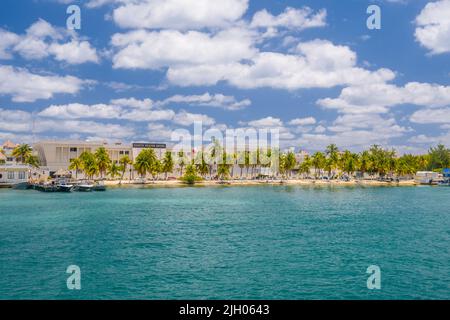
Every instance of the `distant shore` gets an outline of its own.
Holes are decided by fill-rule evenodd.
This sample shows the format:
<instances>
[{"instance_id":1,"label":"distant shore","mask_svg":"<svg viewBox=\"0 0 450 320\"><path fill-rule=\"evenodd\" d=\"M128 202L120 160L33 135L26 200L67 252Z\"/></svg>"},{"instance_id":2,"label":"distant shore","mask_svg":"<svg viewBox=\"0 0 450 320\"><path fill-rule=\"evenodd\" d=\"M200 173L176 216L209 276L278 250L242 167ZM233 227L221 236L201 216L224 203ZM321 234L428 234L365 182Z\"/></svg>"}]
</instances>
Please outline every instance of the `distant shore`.
<instances>
[{"instance_id":1,"label":"distant shore","mask_svg":"<svg viewBox=\"0 0 450 320\"><path fill-rule=\"evenodd\" d=\"M349 181L333 180L328 181L326 180L302 179L296 179L282 180L278 179L276 180L205 180L196 182L195 185L202 186L217 186L221 185L238 186L270 185L319 185L324 186L328 185L339 186L408 186L420 185L414 180L404 180L397 182L395 181L391 182L372 180L353 180ZM154 180L156 181L149 180L144 183L140 182L125 180L120 181L118 180L108 180L104 182L106 186L114 186L121 187L142 185L157 186L186 186L186 183L180 180Z\"/></svg>"}]
</instances>

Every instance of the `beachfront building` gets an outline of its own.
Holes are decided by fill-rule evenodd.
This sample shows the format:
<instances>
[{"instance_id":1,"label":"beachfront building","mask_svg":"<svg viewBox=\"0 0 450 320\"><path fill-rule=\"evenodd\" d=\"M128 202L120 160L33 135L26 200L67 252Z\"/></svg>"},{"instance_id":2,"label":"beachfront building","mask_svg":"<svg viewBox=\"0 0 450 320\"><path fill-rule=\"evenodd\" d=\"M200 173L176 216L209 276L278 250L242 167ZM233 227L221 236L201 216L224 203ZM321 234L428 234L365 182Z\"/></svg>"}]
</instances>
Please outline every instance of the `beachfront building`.
<instances>
[{"instance_id":1,"label":"beachfront building","mask_svg":"<svg viewBox=\"0 0 450 320\"><path fill-rule=\"evenodd\" d=\"M0 187L9 187L13 185L18 183L27 182L29 177L30 167L26 165L17 164L13 164L9 163L10 164L4 164L0 165Z\"/></svg>"},{"instance_id":2,"label":"beachfront building","mask_svg":"<svg viewBox=\"0 0 450 320\"><path fill-rule=\"evenodd\" d=\"M3 152L0 152L0 163L3 164L15 164L16 162L16 158L12 155L13 151L18 145L8 140L1 145L0 148Z\"/></svg>"},{"instance_id":3,"label":"beachfront building","mask_svg":"<svg viewBox=\"0 0 450 320\"><path fill-rule=\"evenodd\" d=\"M83 152L88 152L95 153L95 151L101 147L104 147L108 153L112 162L117 164L122 157L127 156L134 162L139 153L145 148L153 148L159 158L163 157L166 150L166 145L157 143L143 143L123 144L119 142L115 143L78 141L55 141L43 141L36 143L33 147L39 158L41 166L41 168L48 171L48 175L52 176L59 170L68 170L72 159L78 158ZM135 173L130 170L126 173L125 178L133 177Z\"/></svg>"},{"instance_id":4,"label":"beachfront building","mask_svg":"<svg viewBox=\"0 0 450 320\"><path fill-rule=\"evenodd\" d=\"M430 184L438 180L441 176L439 173L430 171L420 171L416 173L415 178L414 178L417 183L424 184Z\"/></svg>"}]
</instances>

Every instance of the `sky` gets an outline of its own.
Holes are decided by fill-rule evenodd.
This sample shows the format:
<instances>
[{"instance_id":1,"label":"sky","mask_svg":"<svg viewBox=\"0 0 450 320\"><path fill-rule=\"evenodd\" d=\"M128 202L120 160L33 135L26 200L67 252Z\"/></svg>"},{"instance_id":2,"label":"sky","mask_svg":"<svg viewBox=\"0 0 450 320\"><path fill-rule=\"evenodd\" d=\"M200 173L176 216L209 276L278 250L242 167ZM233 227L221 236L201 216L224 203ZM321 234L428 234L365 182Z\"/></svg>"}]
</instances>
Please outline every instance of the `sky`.
<instances>
[{"instance_id":1,"label":"sky","mask_svg":"<svg viewBox=\"0 0 450 320\"><path fill-rule=\"evenodd\" d=\"M114 142L170 142L172 131L179 129L192 130L194 121L202 121L204 128L233 129L279 129L281 146L316 151L333 142L343 149L359 151L375 144L397 149L399 153L420 153L439 143L450 144L450 0L339 0L282 1L250 0L2 0L0 14L0 140L31 143L49 139L100 140ZM381 8L381 29L369 29L366 22L370 15L366 10L371 4ZM67 29L67 9L71 4L80 7L80 29Z\"/></svg>"}]
</instances>

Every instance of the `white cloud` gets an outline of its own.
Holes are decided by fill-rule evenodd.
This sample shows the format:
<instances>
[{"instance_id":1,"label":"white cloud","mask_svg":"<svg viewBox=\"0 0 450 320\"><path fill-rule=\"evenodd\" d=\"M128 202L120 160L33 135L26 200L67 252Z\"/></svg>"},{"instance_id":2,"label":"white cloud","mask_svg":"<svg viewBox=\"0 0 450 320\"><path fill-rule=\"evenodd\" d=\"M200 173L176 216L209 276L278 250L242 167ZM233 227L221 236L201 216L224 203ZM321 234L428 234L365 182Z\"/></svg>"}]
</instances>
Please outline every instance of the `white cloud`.
<instances>
[{"instance_id":1,"label":"white cloud","mask_svg":"<svg viewBox=\"0 0 450 320\"><path fill-rule=\"evenodd\" d=\"M61 93L75 94L82 89L84 85L91 83L91 81L87 81L71 76L45 76L32 73L25 69L8 66L4 66L0 65L0 95L8 95L12 96L12 100L16 102L32 102L39 99L47 99L52 98L54 94Z\"/></svg>"},{"instance_id":2,"label":"white cloud","mask_svg":"<svg viewBox=\"0 0 450 320\"><path fill-rule=\"evenodd\" d=\"M56 60L66 62L70 64L79 64L87 62L99 63L99 59L96 49L92 47L88 41L80 41L77 37L76 33L72 33L60 28L55 28L45 20L40 19L29 27L23 35L19 35L0 29L0 58L12 58L12 53L17 53L24 58L29 60L46 58L50 55L54 56ZM64 41L70 38L69 43Z\"/></svg>"},{"instance_id":3,"label":"white cloud","mask_svg":"<svg viewBox=\"0 0 450 320\"><path fill-rule=\"evenodd\" d=\"M257 120L255 120L248 122L248 124L249 126L261 128L266 127L279 127L283 126L283 123L279 118L275 118L270 116L268 117Z\"/></svg>"},{"instance_id":4,"label":"white cloud","mask_svg":"<svg viewBox=\"0 0 450 320\"><path fill-rule=\"evenodd\" d=\"M90 118L109 119L120 118L122 110L121 108L113 105L102 104L88 105L77 103L71 103L73 104L61 105L52 105L48 107L39 113L39 116L45 117L49 117L63 119L71 119Z\"/></svg>"},{"instance_id":5,"label":"white cloud","mask_svg":"<svg viewBox=\"0 0 450 320\"><path fill-rule=\"evenodd\" d=\"M167 30L150 32L142 30L134 31L128 33L116 34L112 37L112 45L118 49L113 58L113 64L114 68L138 69L157 69L170 66L183 65L214 64L233 62L251 58L257 52L253 47L251 36L246 30L240 29L232 29L219 32L215 35L194 31L190 31L186 33L172 30Z\"/></svg>"},{"instance_id":6,"label":"white cloud","mask_svg":"<svg viewBox=\"0 0 450 320\"><path fill-rule=\"evenodd\" d=\"M391 84L381 83L356 86L351 86L343 89L339 97L335 99L328 98L320 99L317 102L320 106L331 109L336 109L340 112L345 113L387 113L390 107L403 104L411 104L435 108L445 106L450 104L450 87L435 84L411 82L402 87Z\"/></svg>"},{"instance_id":7,"label":"white cloud","mask_svg":"<svg viewBox=\"0 0 450 320\"><path fill-rule=\"evenodd\" d=\"M207 126L212 125L216 122L215 121L214 119L206 115L202 114L195 114L187 112L183 110L178 113L177 113L173 119L173 122L180 125L184 126L188 126L194 123L195 122L202 122L204 126L205 125Z\"/></svg>"},{"instance_id":8,"label":"white cloud","mask_svg":"<svg viewBox=\"0 0 450 320\"><path fill-rule=\"evenodd\" d=\"M39 114L39 116L63 119L86 119L90 118L101 119L112 119L125 120L137 122L141 122L167 120L171 120L175 117L175 112L171 110L160 110L147 108L148 101L144 100L133 99L120 99L111 101L115 104L100 104L88 105L75 103L64 105L52 105L43 110Z\"/></svg>"},{"instance_id":9,"label":"white cloud","mask_svg":"<svg viewBox=\"0 0 450 320\"><path fill-rule=\"evenodd\" d=\"M248 5L248 0L142 0L138 1L129 1L116 8L113 13L113 18L116 24L124 28L174 29L183 30L187 30L207 28L225 27L240 19L247 9Z\"/></svg>"},{"instance_id":10,"label":"white cloud","mask_svg":"<svg viewBox=\"0 0 450 320\"><path fill-rule=\"evenodd\" d=\"M167 77L172 83L182 86L214 85L223 80L239 88L253 88L268 87L293 90L303 88L326 88L348 84L382 83L394 78L394 73L387 69L382 69L372 72L356 66L356 54L345 46L338 46L324 40L316 40L299 44L296 55L270 52L262 52L255 56L249 63L207 64L192 66L169 66Z\"/></svg>"},{"instance_id":11,"label":"white cloud","mask_svg":"<svg viewBox=\"0 0 450 320\"><path fill-rule=\"evenodd\" d=\"M301 126L310 125L316 124L316 119L313 117L308 117L306 118L297 118L290 121L289 122L288 124L291 125Z\"/></svg>"},{"instance_id":12,"label":"white cloud","mask_svg":"<svg viewBox=\"0 0 450 320\"><path fill-rule=\"evenodd\" d=\"M19 36L14 33L4 30L0 29L0 59L11 59L13 56L11 52L11 48L20 41L20 40Z\"/></svg>"},{"instance_id":13,"label":"white cloud","mask_svg":"<svg viewBox=\"0 0 450 320\"><path fill-rule=\"evenodd\" d=\"M448 106L447 108L435 109L423 109L415 112L411 115L410 120L411 122L423 124L436 124L440 123L445 124L450 124L450 109Z\"/></svg>"},{"instance_id":14,"label":"white cloud","mask_svg":"<svg viewBox=\"0 0 450 320\"><path fill-rule=\"evenodd\" d=\"M434 2L429 2L416 18L416 26L415 35L416 39L421 45L430 50L431 54L440 54L450 52L450 0L442 0Z\"/></svg>"},{"instance_id":15,"label":"white cloud","mask_svg":"<svg viewBox=\"0 0 450 320\"><path fill-rule=\"evenodd\" d=\"M414 136L409 139L408 138L408 142L430 146L431 145L443 144L448 146L450 143L450 131L437 136L430 136L422 134L420 135Z\"/></svg>"},{"instance_id":16,"label":"white cloud","mask_svg":"<svg viewBox=\"0 0 450 320\"><path fill-rule=\"evenodd\" d=\"M129 107L141 109L147 109L151 108L154 104L152 100L147 98L147 99L140 100L135 98L123 98L119 99L115 99L110 102L114 105Z\"/></svg>"},{"instance_id":17,"label":"white cloud","mask_svg":"<svg viewBox=\"0 0 450 320\"><path fill-rule=\"evenodd\" d=\"M160 102L161 105L164 105L172 103L185 103L190 105L199 106L206 106L222 108L226 110L230 110L232 111L239 110L251 105L251 101L249 99L245 99L241 101L237 101L234 96L228 96L221 94L214 94L206 93L202 95L176 95L168 98Z\"/></svg>"},{"instance_id":18,"label":"white cloud","mask_svg":"<svg viewBox=\"0 0 450 320\"><path fill-rule=\"evenodd\" d=\"M55 43L51 44L48 48L49 52L53 54L56 60L60 61L64 61L70 64L81 64L86 62L90 62L99 63L99 58L97 55L96 49L91 47L88 41L79 41L71 40L70 42L63 44L59 44Z\"/></svg>"},{"instance_id":19,"label":"white cloud","mask_svg":"<svg viewBox=\"0 0 450 320\"><path fill-rule=\"evenodd\" d=\"M65 133L94 134L104 137L111 138L124 138L133 136L134 132L134 129L117 124L108 124L92 121L64 120L59 120L44 118L40 116L34 116L30 113L25 111L18 110L0 109L0 130L4 130L10 132L18 133L22 132L28 134L33 131L37 133L44 133L48 132Z\"/></svg>"},{"instance_id":20,"label":"white cloud","mask_svg":"<svg viewBox=\"0 0 450 320\"><path fill-rule=\"evenodd\" d=\"M261 27L265 28L284 27L284 28L302 30L307 28L322 27L326 25L326 17L327 13L325 9L320 10L315 13L310 7L304 7L299 9L287 7L284 12L277 16L274 16L265 9L257 12L254 16L251 23L251 27Z\"/></svg>"}]
</instances>

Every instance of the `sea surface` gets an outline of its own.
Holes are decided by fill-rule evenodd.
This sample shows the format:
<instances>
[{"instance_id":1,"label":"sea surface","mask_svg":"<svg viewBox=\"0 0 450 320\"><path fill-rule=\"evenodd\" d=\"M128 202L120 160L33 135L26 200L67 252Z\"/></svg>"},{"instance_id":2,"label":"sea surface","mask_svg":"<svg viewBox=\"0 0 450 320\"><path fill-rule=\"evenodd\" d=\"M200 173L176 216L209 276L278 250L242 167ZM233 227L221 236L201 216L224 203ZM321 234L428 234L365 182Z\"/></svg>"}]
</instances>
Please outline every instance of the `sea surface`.
<instances>
[{"instance_id":1,"label":"sea surface","mask_svg":"<svg viewBox=\"0 0 450 320\"><path fill-rule=\"evenodd\" d=\"M215 187L140 188L110 189L103 193L44 193L0 188L0 299L450 299L450 187L359 187L251 186L239 187L219 186ZM372 264L381 268L381 290L368 290L366 270ZM68 290L66 280L70 276L66 271L68 265L78 265L81 271L81 290Z\"/></svg>"}]
</instances>

